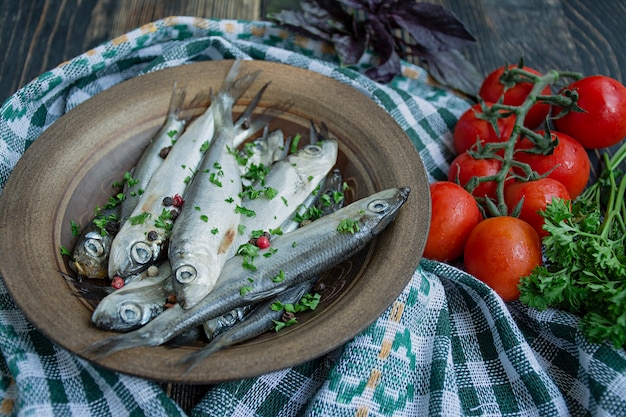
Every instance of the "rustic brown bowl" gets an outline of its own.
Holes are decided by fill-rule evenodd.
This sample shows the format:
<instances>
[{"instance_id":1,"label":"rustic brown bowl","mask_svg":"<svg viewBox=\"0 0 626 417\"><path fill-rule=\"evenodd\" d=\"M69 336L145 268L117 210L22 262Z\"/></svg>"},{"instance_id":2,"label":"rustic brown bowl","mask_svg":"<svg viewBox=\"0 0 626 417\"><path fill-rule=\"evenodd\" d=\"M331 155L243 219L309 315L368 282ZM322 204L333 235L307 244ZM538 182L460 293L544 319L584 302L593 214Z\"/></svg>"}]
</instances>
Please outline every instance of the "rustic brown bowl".
<instances>
[{"instance_id":1,"label":"rustic brown bowl","mask_svg":"<svg viewBox=\"0 0 626 417\"><path fill-rule=\"evenodd\" d=\"M340 155L337 163L350 187L349 199L353 200L390 187L409 186L412 191L396 220L360 254L321 277L327 285L318 309L301 316L298 324L274 334L269 332L253 340L224 350L210 357L184 377L173 363L198 346L137 348L118 353L96 362L107 369L160 381L206 384L254 376L292 366L320 356L347 342L374 321L404 289L419 262L428 232L430 215L429 189L424 167L414 147L401 129L387 113L357 90L313 72L281 64L258 61L245 61L240 73L261 69L261 76L238 103L239 112L262 85L271 80L258 109L279 108L283 110L270 128L280 127L289 135L300 133L307 139L310 120L317 124L324 122L340 142ZM160 71L124 82L86 101L59 119L28 149L15 168L0 199L0 270L10 294L32 324L58 345L77 353L92 343L112 334L95 328L90 321L92 307L73 291L61 274L73 274L60 252L61 245L73 248L70 219L84 225L90 220L95 206L105 203L111 194L111 184L132 167L150 138L164 121L174 81L187 87L189 114L200 113L208 103L193 99L220 85L233 61L210 61Z\"/></svg>"}]
</instances>

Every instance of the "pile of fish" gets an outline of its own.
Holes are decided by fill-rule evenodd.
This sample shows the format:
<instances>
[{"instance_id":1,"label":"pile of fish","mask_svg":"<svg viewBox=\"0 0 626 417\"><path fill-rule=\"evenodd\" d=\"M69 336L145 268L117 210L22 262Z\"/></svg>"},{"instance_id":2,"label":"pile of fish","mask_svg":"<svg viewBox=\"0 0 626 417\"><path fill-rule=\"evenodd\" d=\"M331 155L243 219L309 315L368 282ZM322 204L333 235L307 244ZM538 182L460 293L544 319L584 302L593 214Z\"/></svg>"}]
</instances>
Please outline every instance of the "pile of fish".
<instances>
[{"instance_id":1,"label":"pile of fish","mask_svg":"<svg viewBox=\"0 0 626 417\"><path fill-rule=\"evenodd\" d=\"M152 139L131 173L125 175L123 194L114 198L82 233L77 242L70 265L80 277L110 279L116 289L108 287L92 315L92 321L96 327L123 333L102 340L86 348L83 354L99 358L124 349L176 342L186 336L197 339L200 328L209 342L206 347L189 355L183 362L189 369L216 350L254 337L272 328L285 312L276 306L295 305L310 296L309 292L321 273L348 259L362 249L394 219L411 191L406 187L390 188L344 206L342 173L335 168L339 144L323 126L319 131L312 123L309 144L298 148L295 139L286 139L280 130L269 131L270 115L252 115L268 84L262 87L240 117L233 123L233 105L258 77L258 72L239 75L240 61L235 61L217 92L212 93L209 107L191 123L181 117L184 89L174 89L169 114L161 129ZM262 136L248 141L261 130Z\"/></svg>"}]
</instances>

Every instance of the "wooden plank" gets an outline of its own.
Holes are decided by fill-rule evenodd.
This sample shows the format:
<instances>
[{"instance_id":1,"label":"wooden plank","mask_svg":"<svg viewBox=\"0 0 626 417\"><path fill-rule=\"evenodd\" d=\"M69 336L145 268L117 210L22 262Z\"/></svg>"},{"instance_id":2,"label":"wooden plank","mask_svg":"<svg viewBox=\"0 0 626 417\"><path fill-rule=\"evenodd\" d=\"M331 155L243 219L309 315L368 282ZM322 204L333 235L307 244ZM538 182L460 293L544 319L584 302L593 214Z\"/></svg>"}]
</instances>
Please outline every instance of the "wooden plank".
<instances>
[{"instance_id":1,"label":"wooden plank","mask_svg":"<svg viewBox=\"0 0 626 417\"><path fill-rule=\"evenodd\" d=\"M261 0L208 0L178 1L154 0L90 0L76 1L52 0L25 2L20 0L5 0L0 11L0 58L4 64L0 68L0 102L2 102L21 87L42 73L81 53L144 24L172 15L243 19L260 19L261 7Z\"/></svg>"}]
</instances>

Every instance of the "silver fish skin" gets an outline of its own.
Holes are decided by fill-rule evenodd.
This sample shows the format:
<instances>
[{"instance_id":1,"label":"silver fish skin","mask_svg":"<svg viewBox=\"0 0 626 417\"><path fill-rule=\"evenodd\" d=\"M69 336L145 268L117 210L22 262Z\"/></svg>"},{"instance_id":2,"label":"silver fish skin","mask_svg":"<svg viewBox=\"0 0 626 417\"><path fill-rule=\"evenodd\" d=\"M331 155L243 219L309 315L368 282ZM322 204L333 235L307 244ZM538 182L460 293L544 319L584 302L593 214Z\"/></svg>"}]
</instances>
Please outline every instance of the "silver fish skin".
<instances>
[{"instance_id":1,"label":"silver fish skin","mask_svg":"<svg viewBox=\"0 0 626 417\"><path fill-rule=\"evenodd\" d=\"M183 88L177 88L175 84L170 101L169 108L165 121L157 133L152 138L131 172L132 182L127 182L124 192L125 198L121 203L121 221L123 222L128 219L137 205L141 195L146 188L153 174L163 161L164 159L160 154L162 149L173 145L183 133L187 121L181 114L187 91Z\"/></svg>"},{"instance_id":2,"label":"silver fish skin","mask_svg":"<svg viewBox=\"0 0 626 417\"><path fill-rule=\"evenodd\" d=\"M270 298L286 290L319 275L324 271L348 259L366 246L372 239L386 228L397 215L400 208L407 199L410 191L408 187L388 189L356 201L347 206L291 232L277 237L272 243L273 254L267 257L259 256L254 259L255 271L243 267L241 256L234 257L227 261L222 272L224 278L219 280L212 292L193 307L186 310L179 305L170 308L141 328L128 333L103 339L85 348L82 353L88 357L99 359L118 351L141 346L158 346L187 330L239 307L256 303ZM342 225L352 225L349 232L343 229Z\"/></svg>"},{"instance_id":3,"label":"silver fish skin","mask_svg":"<svg viewBox=\"0 0 626 417\"><path fill-rule=\"evenodd\" d=\"M245 189L243 207L255 214L250 217L242 216L241 225L242 233L238 233L229 257L234 256L239 246L249 240L253 231L276 229L289 219L313 192L336 163L338 152L338 140L330 138L315 145L311 144L304 146L296 152L273 164L270 171L262 181L262 188L268 187L279 192L271 199L262 193L256 198L245 198ZM260 187L254 184L253 188Z\"/></svg>"},{"instance_id":4,"label":"silver fish skin","mask_svg":"<svg viewBox=\"0 0 626 417\"><path fill-rule=\"evenodd\" d=\"M159 268L158 274L153 276L146 276L136 279L111 293L102 299L93 312L91 320L96 327L106 330L125 332L139 328L163 312L168 295L173 294L172 274L169 262L164 262Z\"/></svg>"},{"instance_id":5,"label":"silver fish skin","mask_svg":"<svg viewBox=\"0 0 626 417\"><path fill-rule=\"evenodd\" d=\"M140 272L166 255L165 249L173 221L171 211L178 212L174 206L165 207L162 200L166 197L182 196L190 180L194 174L204 154L204 148L212 140L214 131L213 108L212 103L206 111L191 123L172 148L168 155L153 174L145 190L128 220L122 226L112 243L108 268L109 277L119 276L124 277ZM240 97L258 76L258 72L245 75L235 80L240 65L239 61L235 61L224 81L220 91L228 91L235 97Z\"/></svg>"},{"instance_id":6,"label":"silver fish skin","mask_svg":"<svg viewBox=\"0 0 626 417\"><path fill-rule=\"evenodd\" d=\"M108 267L110 251L114 237L119 228L120 210L120 205L115 206L115 207L104 209L98 213L90 223L84 227L77 239L69 265L80 277L90 278L103 279L108 277ZM106 222L106 226L103 230L99 222Z\"/></svg>"},{"instance_id":7,"label":"silver fish skin","mask_svg":"<svg viewBox=\"0 0 626 417\"><path fill-rule=\"evenodd\" d=\"M216 130L212 144L206 152L193 179L184 193L185 204L172 229L168 253L172 268L177 302L187 309L192 307L212 290L220 274L234 241L241 215L238 210L241 206L241 182L238 162L233 151L234 127L232 121L232 106L234 101L230 94L220 93L213 101L213 107Z\"/></svg>"},{"instance_id":8,"label":"silver fish skin","mask_svg":"<svg viewBox=\"0 0 626 417\"><path fill-rule=\"evenodd\" d=\"M187 367L184 373L187 373L203 360L214 353L229 346L249 340L266 332L272 328L275 321L279 321L285 311L281 310L276 311L271 308L277 301L283 304L295 304L311 289L314 280L309 280L286 290L275 297L262 302L255 306L253 310L242 319L227 329L216 335L214 339L210 341L208 345L202 349L193 352L176 363Z\"/></svg>"}]
</instances>

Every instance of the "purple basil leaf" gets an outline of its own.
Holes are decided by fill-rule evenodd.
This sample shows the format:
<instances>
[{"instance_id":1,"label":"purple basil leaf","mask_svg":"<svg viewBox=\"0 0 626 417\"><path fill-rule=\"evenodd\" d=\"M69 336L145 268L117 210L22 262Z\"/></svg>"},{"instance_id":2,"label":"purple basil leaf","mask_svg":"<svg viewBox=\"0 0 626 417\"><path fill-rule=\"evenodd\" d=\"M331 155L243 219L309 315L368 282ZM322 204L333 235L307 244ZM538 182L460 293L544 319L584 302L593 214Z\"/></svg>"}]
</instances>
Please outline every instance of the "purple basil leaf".
<instances>
[{"instance_id":1,"label":"purple basil leaf","mask_svg":"<svg viewBox=\"0 0 626 417\"><path fill-rule=\"evenodd\" d=\"M334 43L334 47L342 65L348 65L355 64L359 61L365 50L367 42L365 34L362 36L355 37L349 34L345 35L341 34L336 34L332 36L332 42Z\"/></svg>"},{"instance_id":2,"label":"purple basil leaf","mask_svg":"<svg viewBox=\"0 0 626 417\"><path fill-rule=\"evenodd\" d=\"M300 3L301 10L309 23L325 30L330 33L334 32L335 30L346 31L349 27L351 21L351 17L341 6L336 0L305 0Z\"/></svg>"},{"instance_id":3,"label":"purple basil leaf","mask_svg":"<svg viewBox=\"0 0 626 417\"><path fill-rule=\"evenodd\" d=\"M386 23L377 17L379 16L369 15L368 18L367 25L372 35L370 40L374 51L379 57L381 66L387 62L387 61L395 51L395 41L390 31L389 27L384 24Z\"/></svg>"},{"instance_id":4,"label":"purple basil leaf","mask_svg":"<svg viewBox=\"0 0 626 417\"><path fill-rule=\"evenodd\" d=\"M375 67L368 69L365 74L370 78L380 83L388 83L397 75L401 74L401 67L400 58L398 54L393 50L391 55L387 61Z\"/></svg>"},{"instance_id":5,"label":"purple basil leaf","mask_svg":"<svg viewBox=\"0 0 626 417\"><path fill-rule=\"evenodd\" d=\"M297 33L299 33L312 38L320 40L331 41L331 35L328 33L309 23L306 18L301 12L288 10L284 10L268 17L274 20L280 25L292 30Z\"/></svg>"},{"instance_id":6,"label":"purple basil leaf","mask_svg":"<svg viewBox=\"0 0 626 417\"><path fill-rule=\"evenodd\" d=\"M371 11L372 9L370 5L371 2L367 0L338 0L338 3L340 3L347 7L359 10Z\"/></svg>"},{"instance_id":7,"label":"purple basil leaf","mask_svg":"<svg viewBox=\"0 0 626 417\"><path fill-rule=\"evenodd\" d=\"M421 59L427 63L429 74L439 83L458 90L471 96L476 96L478 92L482 79L476 68L457 50L450 50L425 51L419 55Z\"/></svg>"},{"instance_id":8,"label":"purple basil leaf","mask_svg":"<svg viewBox=\"0 0 626 417\"><path fill-rule=\"evenodd\" d=\"M391 4L386 8L390 19L403 29L407 31L422 48L430 50L455 49L460 49L475 42L474 38L460 21L449 11L442 6L428 3L419 3L414 0L400 0Z\"/></svg>"}]
</instances>

